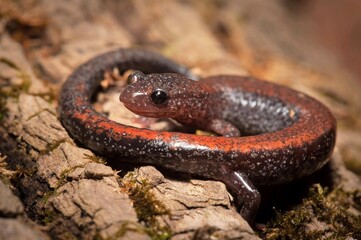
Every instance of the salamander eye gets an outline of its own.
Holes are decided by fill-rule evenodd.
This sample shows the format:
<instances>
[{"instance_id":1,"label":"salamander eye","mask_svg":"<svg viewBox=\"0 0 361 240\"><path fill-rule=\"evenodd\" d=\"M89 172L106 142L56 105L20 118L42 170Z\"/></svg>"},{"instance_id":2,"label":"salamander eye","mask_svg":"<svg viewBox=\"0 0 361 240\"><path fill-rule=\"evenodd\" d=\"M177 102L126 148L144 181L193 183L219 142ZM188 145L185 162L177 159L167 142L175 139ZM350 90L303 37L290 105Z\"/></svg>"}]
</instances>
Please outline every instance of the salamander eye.
<instances>
[{"instance_id":1,"label":"salamander eye","mask_svg":"<svg viewBox=\"0 0 361 240\"><path fill-rule=\"evenodd\" d=\"M145 74L140 71L135 71L129 75L128 78L128 83L130 83L131 84L136 82L137 81L141 80L145 75Z\"/></svg>"},{"instance_id":2,"label":"salamander eye","mask_svg":"<svg viewBox=\"0 0 361 240\"><path fill-rule=\"evenodd\" d=\"M156 89L151 95L151 100L152 100L154 104L159 105L167 101L168 99L168 94L164 91L161 89Z\"/></svg>"}]
</instances>

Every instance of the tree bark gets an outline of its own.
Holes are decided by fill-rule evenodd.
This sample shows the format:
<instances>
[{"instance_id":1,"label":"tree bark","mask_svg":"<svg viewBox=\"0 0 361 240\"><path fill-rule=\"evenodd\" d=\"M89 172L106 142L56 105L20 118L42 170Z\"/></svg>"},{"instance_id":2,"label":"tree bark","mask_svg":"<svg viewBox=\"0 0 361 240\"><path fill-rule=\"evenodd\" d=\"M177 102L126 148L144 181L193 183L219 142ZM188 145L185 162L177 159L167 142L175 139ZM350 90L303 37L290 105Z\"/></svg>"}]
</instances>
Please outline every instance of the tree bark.
<instances>
[{"instance_id":1,"label":"tree bark","mask_svg":"<svg viewBox=\"0 0 361 240\"><path fill-rule=\"evenodd\" d=\"M358 86L354 78L327 57L323 50L310 39L299 42L306 30L295 30L300 26L279 3L256 1L230 1L223 3L216 1L195 2L191 1L115 1L79 0L75 1L25 0L18 2L5 0L0 3L0 73L2 114L0 154L8 156L0 161L0 174L4 181L10 180L14 195L0 181L0 225L13 231L1 231L0 238L44 239L95 238L145 239L167 237L174 239L206 239L216 236L220 239L259 239L250 226L239 215L223 183L212 181L193 179L183 176L171 178L152 166L134 167L101 159L90 151L79 146L70 138L57 117L57 95L62 84L75 67L97 54L121 47L141 46L161 53L181 63L192 67L193 71L203 76L218 74L249 74L293 87L316 97L330 107L340 122L345 123L339 130L338 146L331 165L327 170L334 187L338 186L346 191L360 191L361 186L359 178L345 168L342 159L342 153L359 155L361 149L359 133L361 105ZM111 119L132 125L135 116L119 106L114 88L100 94L94 107L108 114ZM116 84L119 89L122 83L117 80ZM164 125L151 126L165 129Z\"/></svg>"}]
</instances>

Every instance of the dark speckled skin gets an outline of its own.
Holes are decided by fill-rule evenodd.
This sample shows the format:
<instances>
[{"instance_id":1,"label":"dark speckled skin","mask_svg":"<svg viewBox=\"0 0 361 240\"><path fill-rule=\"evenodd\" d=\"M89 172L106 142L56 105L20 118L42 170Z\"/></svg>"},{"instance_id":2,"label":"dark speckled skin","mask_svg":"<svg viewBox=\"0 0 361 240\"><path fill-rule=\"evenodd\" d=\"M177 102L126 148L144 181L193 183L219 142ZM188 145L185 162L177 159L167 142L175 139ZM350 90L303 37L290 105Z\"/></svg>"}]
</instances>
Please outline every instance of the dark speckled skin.
<instances>
[{"instance_id":1,"label":"dark speckled skin","mask_svg":"<svg viewBox=\"0 0 361 240\"><path fill-rule=\"evenodd\" d=\"M131 49L119 49L119 50L99 56L78 67L65 83L60 94L59 105L60 119L69 134L86 147L102 155L109 156L116 156L127 161L160 165L177 171L190 173L207 178L223 181L239 203L243 203L240 211L245 220L252 221L257 211L260 198L259 192L253 185L266 185L286 182L310 174L324 165L331 154L335 143L336 122L329 110L323 105L312 98L288 88L251 78L234 76L217 76L195 81L189 81L192 87L184 88L184 84L177 90L177 84L171 86L179 100L185 101L185 107L175 108L169 103L162 110L172 109L171 114L182 113L174 117L181 122L203 128L217 131L217 124L227 129L231 136L238 136L231 127L236 126L244 137L202 136L172 132L161 132L130 127L111 121L93 109L90 101L97 89L105 71L118 67L121 72L130 69L135 69L148 73L163 73L167 72L178 73L192 79L196 78L185 68L159 55L147 51ZM179 82L188 81L184 76L164 74L166 75L144 75L156 79L175 79ZM190 96L197 100L190 105L184 96ZM205 124L214 119L220 120L215 124ZM191 109L192 116L186 116L190 113L181 109ZM143 110L137 112L143 115L150 115ZM132 109L133 105L128 103L127 107ZM144 96L150 95L149 90ZM133 104L139 103L138 99ZM150 86L154 86L155 80ZM139 109L145 106L139 105Z\"/></svg>"}]
</instances>

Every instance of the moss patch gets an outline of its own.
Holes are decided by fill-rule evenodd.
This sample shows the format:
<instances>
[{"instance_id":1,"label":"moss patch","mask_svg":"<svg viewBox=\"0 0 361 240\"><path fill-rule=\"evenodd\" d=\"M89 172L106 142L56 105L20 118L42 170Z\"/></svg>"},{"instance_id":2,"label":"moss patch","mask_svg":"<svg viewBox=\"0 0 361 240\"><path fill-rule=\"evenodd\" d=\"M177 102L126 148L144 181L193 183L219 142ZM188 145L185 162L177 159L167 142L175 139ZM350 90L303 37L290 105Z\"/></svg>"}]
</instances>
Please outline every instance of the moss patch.
<instances>
[{"instance_id":1,"label":"moss patch","mask_svg":"<svg viewBox=\"0 0 361 240\"><path fill-rule=\"evenodd\" d=\"M341 189L337 189L329 193L319 185L316 185L310 189L310 196L302 201L304 202L295 209L282 214L278 212L275 220L267 224L266 229L260 234L262 238L267 239L346 239L349 237L356 239L361 239L361 215L356 213L361 210L361 191L350 192L346 192Z\"/></svg>"},{"instance_id":2,"label":"moss patch","mask_svg":"<svg viewBox=\"0 0 361 240\"><path fill-rule=\"evenodd\" d=\"M169 227L160 226L156 218L157 216L170 214L169 210L157 199L151 191L151 186L145 179L140 183L138 183L132 174L128 174L126 177L127 180L123 180L122 184L125 190L129 195L130 199L132 200L139 220L141 222L146 226L145 231L152 239L161 240L170 239L171 233Z\"/></svg>"},{"instance_id":3,"label":"moss patch","mask_svg":"<svg viewBox=\"0 0 361 240\"><path fill-rule=\"evenodd\" d=\"M9 169L8 166L7 161L6 163L7 156L3 156L0 152L0 180L1 180L6 184L10 184L10 180L14 178L17 173L18 172Z\"/></svg>"},{"instance_id":4,"label":"moss patch","mask_svg":"<svg viewBox=\"0 0 361 240\"><path fill-rule=\"evenodd\" d=\"M1 93L7 96L12 97L18 97L18 95L22 92L28 92L29 88L30 88L31 82L29 75L20 69L15 63L8 59L4 58L0 58L0 63L1 63L15 70L16 70L18 77L22 80L21 84L14 84L8 85L8 89L5 85L1 88ZM6 80L7 79L1 76L0 77Z\"/></svg>"},{"instance_id":5,"label":"moss patch","mask_svg":"<svg viewBox=\"0 0 361 240\"><path fill-rule=\"evenodd\" d=\"M101 164L107 164L106 160L104 160L106 159L100 156L88 154L84 154L85 157L93 162Z\"/></svg>"},{"instance_id":6,"label":"moss patch","mask_svg":"<svg viewBox=\"0 0 361 240\"><path fill-rule=\"evenodd\" d=\"M58 148L61 144L66 142L67 141L64 137L64 139L61 139L52 143L48 143L45 148L45 149L40 152L40 156L49 154L51 152Z\"/></svg>"}]
</instances>

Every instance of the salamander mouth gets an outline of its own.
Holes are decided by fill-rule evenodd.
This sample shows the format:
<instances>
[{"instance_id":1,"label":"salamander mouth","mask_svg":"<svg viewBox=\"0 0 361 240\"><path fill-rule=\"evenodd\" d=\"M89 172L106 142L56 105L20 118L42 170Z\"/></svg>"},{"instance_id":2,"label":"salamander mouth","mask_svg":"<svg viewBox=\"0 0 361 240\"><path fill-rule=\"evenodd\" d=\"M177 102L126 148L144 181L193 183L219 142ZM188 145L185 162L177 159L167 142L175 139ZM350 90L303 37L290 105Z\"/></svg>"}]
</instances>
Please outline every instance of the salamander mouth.
<instances>
[{"instance_id":1,"label":"salamander mouth","mask_svg":"<svg viewBox=\"0 0 361 240\"><path fill-rule=\"evenodd\" d=\"M131 107L126 104L123 103L126 108L132 112L136 114L141 116L157 118L166 117L173 117L175 114L173 112L169 111L162 111L161 109L157 109L156 111L149 109L144 109L138 110L133 108L135 107Z\"/></svg>"}]
</instances>

